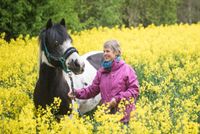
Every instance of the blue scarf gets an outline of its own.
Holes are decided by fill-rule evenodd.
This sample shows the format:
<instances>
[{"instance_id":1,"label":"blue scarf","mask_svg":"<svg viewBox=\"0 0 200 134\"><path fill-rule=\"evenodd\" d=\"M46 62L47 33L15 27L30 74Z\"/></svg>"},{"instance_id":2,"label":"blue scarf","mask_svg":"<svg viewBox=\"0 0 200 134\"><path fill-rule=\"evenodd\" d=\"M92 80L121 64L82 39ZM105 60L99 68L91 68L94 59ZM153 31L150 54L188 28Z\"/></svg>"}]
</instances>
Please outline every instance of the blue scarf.
<instances>
[{"instance_id":1,"label":"blue scarf","mask_svg":"<svg viewBox=\"0 0 200 134\"><path fill-rule=\"evenodd\" d=\"M104 69L110 71L112 67L113 63L113 60L109 60L111 61L103 61L102 64L101 64ZM115 60L118 62L120 61L121 57L120 56L116 56Z\"/></svg>"}]
</instances>

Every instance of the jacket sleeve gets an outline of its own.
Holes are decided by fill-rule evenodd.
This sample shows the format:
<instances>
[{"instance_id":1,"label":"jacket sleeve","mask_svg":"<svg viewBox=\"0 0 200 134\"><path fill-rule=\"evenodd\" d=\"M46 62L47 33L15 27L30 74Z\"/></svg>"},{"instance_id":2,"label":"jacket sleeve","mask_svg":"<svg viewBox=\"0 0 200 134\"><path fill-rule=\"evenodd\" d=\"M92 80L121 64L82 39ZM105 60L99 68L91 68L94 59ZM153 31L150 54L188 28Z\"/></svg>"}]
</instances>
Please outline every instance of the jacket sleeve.
<instances>
[{"instance_id":1,"label":"jacket sleeve","mask_svg":"<svg viewBox=\"0 0 200 134\"><path fill-rule=\"evenodd\" d=\"M99 94L100 90L99 86L100 82L100 77L101 75L99 71L98 71L91 85L85 88L79 89L75 91L75 94L76 98L81 99L88 99L94 97L98 94Z\"/></svg>"},{"instance_id":2,"label":"jacket sleeve","mask_svg":"<svg viewBox=\"0 0 200 134\"><path fill-rule=\"evenodd\" d=\"M128 77L127 81L128 87L126 91L122 91L120 92L115 96L113 97L116 99L117 103L119 103L121 99L125 98L126 99L128 100L132 97L134 97L134 100L136 100L139 94L139 83L137 79L137 76L135 72L132 68L128 66L128 70L127 71Z\"/></svg>"}]
</instances>

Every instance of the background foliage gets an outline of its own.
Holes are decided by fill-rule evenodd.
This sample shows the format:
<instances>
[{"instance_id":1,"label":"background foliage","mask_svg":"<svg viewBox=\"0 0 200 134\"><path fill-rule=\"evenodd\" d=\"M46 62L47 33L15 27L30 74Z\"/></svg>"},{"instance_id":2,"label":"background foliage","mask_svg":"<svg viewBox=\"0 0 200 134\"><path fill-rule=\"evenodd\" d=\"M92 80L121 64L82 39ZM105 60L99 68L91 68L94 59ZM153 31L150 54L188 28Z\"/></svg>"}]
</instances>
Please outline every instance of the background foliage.
<instances>
[{"instance_id":1,"label":"background foliage","mask_svg":"<svg viewBox=\"0 0 200 134\"><path fill-rule=\"evenodd\" d=\"M140 24L147 26L153 23L156 25L167 24L171 24L183 22L184 23L197 23L200 19L200 0L100 0L96 1L92 0L41 0L43 1L35 0L18 0L14 1L10 0L0 1L1 8L0 9L0 33L5 32L7 40L14 37L15 38L21 34L30 34L31 36L38 35L45 22L50 18L56 21L60 20L61 18L65 18L67 20L68 28L74 31L80 31L84 29L89 29L93 27L105 26L112 27L116 25L124 25L128 27L133 26L137 26Z\"/></svg>"}]
</instances>

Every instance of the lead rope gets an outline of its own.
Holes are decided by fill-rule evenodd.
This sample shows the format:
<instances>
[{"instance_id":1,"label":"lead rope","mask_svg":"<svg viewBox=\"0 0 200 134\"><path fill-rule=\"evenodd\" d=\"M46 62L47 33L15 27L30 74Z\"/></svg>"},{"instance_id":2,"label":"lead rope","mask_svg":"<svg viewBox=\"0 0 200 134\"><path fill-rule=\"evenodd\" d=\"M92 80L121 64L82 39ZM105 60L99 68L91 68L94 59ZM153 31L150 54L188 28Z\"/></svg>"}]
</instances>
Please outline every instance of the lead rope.
<instances>
[{"instance_id":1,"label":"lead rope","mask_svg":"<svg viewBox=\"0 0 200 134\"><path fill-rule=\"evenodd\" d=\"M70 80L71 84L71 88L73 95L75 95L74 88L73 80L72 76L72 72L70 72L68 73ZM73 98L72 103L72 110L75 110L74 104L76 100L74 99L76 98ZM72 113L70 116L71 120L73 117Z\"/></svg>"},{"instance_id":2,"label":"lead rope","mask_svg":"<svg viewBox=\"0 0 200 134\"><path fill-rule=\"evenodd\" d=\"M73 81L72 74L73 73L69 72L69 77L70 79L72 92L75 97L74 85ZM72 100L76 101L75 98Z\"/></svg>"}]
</instances>

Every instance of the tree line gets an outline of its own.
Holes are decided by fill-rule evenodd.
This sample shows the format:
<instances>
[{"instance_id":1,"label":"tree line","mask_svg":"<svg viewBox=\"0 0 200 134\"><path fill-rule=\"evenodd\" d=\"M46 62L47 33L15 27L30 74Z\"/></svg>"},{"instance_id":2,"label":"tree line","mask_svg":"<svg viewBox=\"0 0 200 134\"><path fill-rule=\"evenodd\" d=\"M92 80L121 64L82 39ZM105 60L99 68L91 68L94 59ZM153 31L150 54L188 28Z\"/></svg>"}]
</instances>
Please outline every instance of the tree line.
<instances>
[{"instance_id":1,"label":"tree line","mask_svg":"<svg viewBox=\"0 0 200 134\"><path fill-rule=\"evenodd\" d=\"M73 31L80 31L84 29L89 29L93 27L97 27L102 26L112 27L116 25L124 25L127 27L133 26L136 27L141 24L144 26L147 26L152 23L156 25L166 24L183 23L197 23L200 19L200 0L97 0L41 0L7 0L5 1L0 1L1 8L0 9L0 33L5 32L6 34L6 39L14 38L21 34L29 34L32 36L38 35L41 30L45 25L47 20L51 17L54 21L58 21L64 18L67 24L67 28Z\"/></svg>"}]
</instances>

